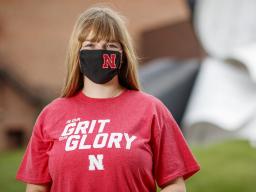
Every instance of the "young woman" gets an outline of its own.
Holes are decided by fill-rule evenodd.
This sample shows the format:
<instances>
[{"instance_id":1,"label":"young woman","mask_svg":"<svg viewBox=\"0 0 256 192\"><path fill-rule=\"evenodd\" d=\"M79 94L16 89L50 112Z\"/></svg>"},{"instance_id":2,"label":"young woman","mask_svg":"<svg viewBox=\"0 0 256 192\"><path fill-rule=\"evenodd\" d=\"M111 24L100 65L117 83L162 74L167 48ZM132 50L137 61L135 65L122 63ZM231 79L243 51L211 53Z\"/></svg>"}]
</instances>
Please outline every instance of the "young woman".
<instances>
[{"instance_id":1,"label":"young woman","mask_svg":"<svg viewBox=\"0 0 256 192\"><path fill-rule=\"evenodd\" d=\"M68 71L64 88L61 96L55 99L43 108L35 123L31 137L20 166L17 172L16 179L27 183L27 192L107 192L111 191L128 192L156 192L156 184L165 192L185 192L184 180L196 173L200 168L171 113L163 103L155 97L140 90L137 74L137 59L123 17L118 13L107 7L92 7L81 14L76 23L71 36L67 58Z\"/></svg>"}]
</instances>

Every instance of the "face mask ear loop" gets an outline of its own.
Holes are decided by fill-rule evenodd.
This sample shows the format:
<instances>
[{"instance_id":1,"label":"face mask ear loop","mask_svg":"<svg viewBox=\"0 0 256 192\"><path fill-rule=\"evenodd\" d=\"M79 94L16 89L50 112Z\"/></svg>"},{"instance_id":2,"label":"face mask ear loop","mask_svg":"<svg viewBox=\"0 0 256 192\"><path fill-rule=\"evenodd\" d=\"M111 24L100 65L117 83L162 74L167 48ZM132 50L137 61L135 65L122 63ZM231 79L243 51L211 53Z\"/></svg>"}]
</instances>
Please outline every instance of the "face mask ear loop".
<instances>
[{"instance_id":1,"label":"face mask ear loop","mask_svg":"<svg viewBox=\"0 0 256 192\"><path fill-rule=\"evenodd\" d=\"M120 64L118 68L118 74L122 73L121 72L121 68L123 63L123 59L121 55L120 60L121 58Z\"/></svg>"},{"instance_id":2,"label":"face mask ear loop","mask_svg":"<svg viewBox=\"0 0 256 192\"><path fill-rule=\"evenodd\" d=\"M117 71L119 75L121 73L121 69L122 63L121 61L120 64L118 68L118 71Z\"/></svg>"}]
</instances>

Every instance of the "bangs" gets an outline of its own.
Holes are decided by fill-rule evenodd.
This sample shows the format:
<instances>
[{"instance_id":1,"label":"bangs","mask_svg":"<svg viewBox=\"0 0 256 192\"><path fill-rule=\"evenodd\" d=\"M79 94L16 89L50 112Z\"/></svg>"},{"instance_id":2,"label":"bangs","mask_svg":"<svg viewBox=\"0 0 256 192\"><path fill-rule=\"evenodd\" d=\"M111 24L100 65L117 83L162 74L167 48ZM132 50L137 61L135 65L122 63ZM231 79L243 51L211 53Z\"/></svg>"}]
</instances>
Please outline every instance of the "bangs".
<instances>
[{"instance_id":1,"label":"bangs","mask_svg":"<svg viewBox=\"0 0 256 192\"><path fill-rule=\"evenodd\" d=\"M103 14L93 18L88 21L86 21L83 31L80 33L79 37L79 41L82 42L86 40L92 41L95 42L99 42L100 40L104 40L108 42L111 41L120 41L120 32L119 34L120 29L119 29L118 25L112 18L105 14ZM92 35L90 39L87 38L91 32L92 34Z\"/></svg>"}]
</instances>

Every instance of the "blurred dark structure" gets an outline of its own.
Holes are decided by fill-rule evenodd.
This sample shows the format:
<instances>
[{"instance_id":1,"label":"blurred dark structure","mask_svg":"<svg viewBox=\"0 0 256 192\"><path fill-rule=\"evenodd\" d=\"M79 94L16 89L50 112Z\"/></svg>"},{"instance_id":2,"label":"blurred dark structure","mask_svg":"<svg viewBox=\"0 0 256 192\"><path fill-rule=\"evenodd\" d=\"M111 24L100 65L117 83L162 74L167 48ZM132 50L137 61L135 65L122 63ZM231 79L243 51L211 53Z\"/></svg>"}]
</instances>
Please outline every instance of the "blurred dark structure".
<instances>
[{"instance_id":1,"label":"blurred dark structure","mask_svg":"<svg viewBox=\"0 0 256 192\"><path fill-rule=\"evenodd\" d=\"M189 98L196 78L200 67L198 59L177 60L169 58L163 58L161 59L157 59L152 61L140 68L139 72L140 74L140 80L144 90L149 93L156 96L163 101L165 105L169 108L178 124L180 124Z\"/></svg>"},{"instance_id":2,"label":"blurred dark structure","mask_svg":"<svg viewBox=\"0 0 256 192\"><path fill-rule=\"evenodd\" d=\"M199 71L201 61L206 55L206 54L195 34L191 18L174 23L167 24L160 27L145 30L141 35L141 49L143 65L139 69L141 83L144 91L152 94L162 100L172 113L176 121L180 126L191 93ZM195 1L191 2L190 6L193 11Z\"/></svg>"},{"instance_id":3,"label":"blurred dark structure","mask_svg":"<svg viewBox=\"0 0 256 192\"><path fill-rule=\"evenodd\" d=\"M191 11L191 15L193 19L193 17L196 3L196 0L187 0L188 5Z\"/></svg>"}]
</instances>

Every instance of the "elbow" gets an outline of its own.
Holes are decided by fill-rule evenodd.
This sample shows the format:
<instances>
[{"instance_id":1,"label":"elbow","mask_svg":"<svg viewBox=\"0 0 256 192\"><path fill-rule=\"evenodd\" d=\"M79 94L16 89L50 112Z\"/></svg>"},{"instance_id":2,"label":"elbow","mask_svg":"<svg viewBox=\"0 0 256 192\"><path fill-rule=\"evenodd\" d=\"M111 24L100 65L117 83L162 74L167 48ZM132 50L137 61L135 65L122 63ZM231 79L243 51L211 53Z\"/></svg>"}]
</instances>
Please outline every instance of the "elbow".
<instances>
[{"instance_id":1,"label":"elbow","mask_svg":"<svg viewBox=\"0 0 256 192\"><path fill-rule=\"evenodd\" d=\"M27 184L26 191L27 192L50 192L50 185L48 184Z\"/></svg>"},{"instance_id":2,"label":"elbow","mask_svg":"<svg viewBox=\"0 0 256 192\"><path fill-rule=\"evenodd\" d=\"M162 192L186 192L186 188L184 179L182 178L184 177L180 177L166 184L161 191Z\"/></svg>"}]
</instances>

